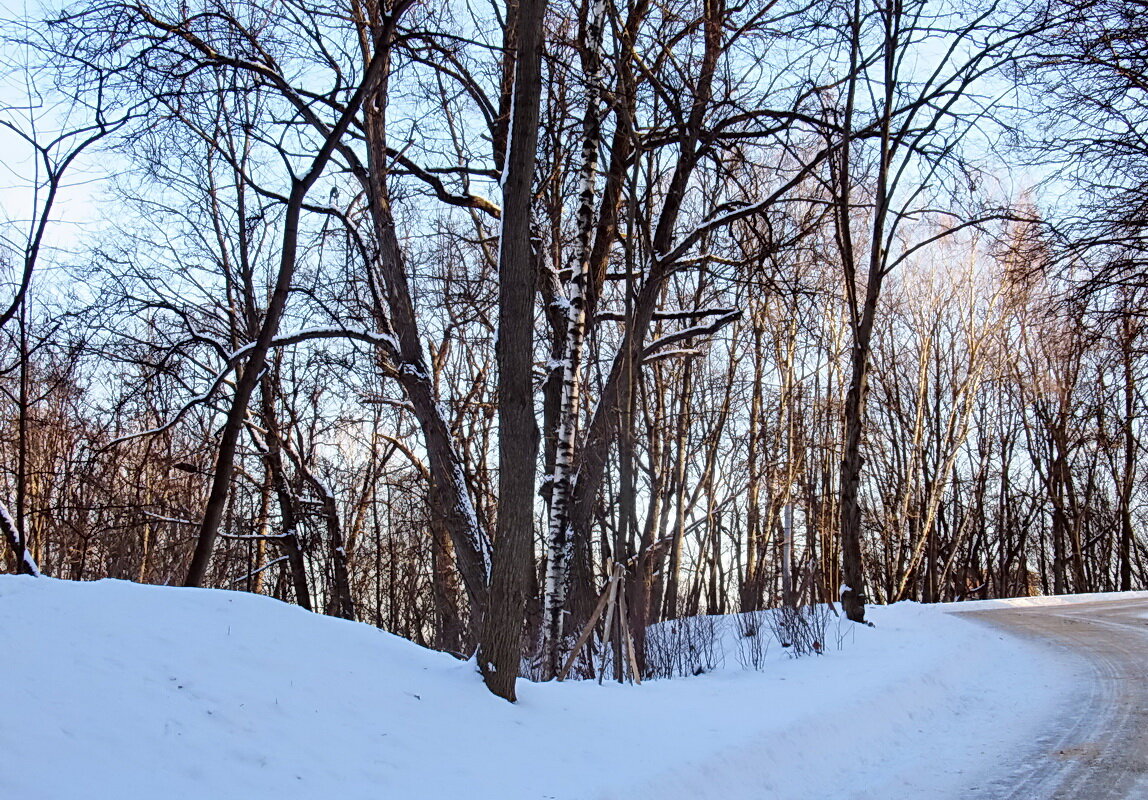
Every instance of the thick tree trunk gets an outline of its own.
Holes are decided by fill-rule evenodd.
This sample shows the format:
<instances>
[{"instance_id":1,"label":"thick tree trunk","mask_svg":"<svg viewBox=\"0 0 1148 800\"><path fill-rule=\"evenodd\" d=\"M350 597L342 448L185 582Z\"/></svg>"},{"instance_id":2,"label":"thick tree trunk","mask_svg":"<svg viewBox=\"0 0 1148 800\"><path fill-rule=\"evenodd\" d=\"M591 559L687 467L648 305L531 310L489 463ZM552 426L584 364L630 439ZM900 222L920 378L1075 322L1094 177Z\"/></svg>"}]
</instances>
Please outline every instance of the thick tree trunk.
<instances>
[{"instance_id":1,"label":"thick tree trunk","mask_svg":"<svg viewBox=\"0 0 1148 800\"><path fill-rule=\"evenodd\" d=\"M1123 376L1123 418L1122 422L1123 444L1123 472L1120 483L1120 535L1118 549L1119 587L1121 591L1130 591L1132 587L1132 571L1131 556L1133 533L1133 508L1132 499L1135 483L1136 455L1138 443L1135 431L1135 410L1136 388L1132 348L1133 336L1130 331L1132 321L1124 319L1125 335L1122 342Z\"/></svg>"},{"instance_id":2,"label":"thick tree trunk","mask_svg":"<svg viewBox=\"0 0 1148 800\"><path fill-rule=\"evenodd\" d=\"M496 344L499 396L499 510L489 599L482 627L478 663L488 688L497 695L514 702L527 600L526 593L533 548L534 473L538 434L535 420L532 385L535 273L531 234L531 192L535 165L541 88L541 53L546 0L524 0L519 5L513 111L503 187L503 211L499 266L499 329Z\"/></svg>"},{"instance_id":3,"label":"thick tree trunk","mask_svg":"<svg viewBox=\"0 0 1148 800\"><path fill-rule=\"evenodd\" d=\"M462 653L465 635L459 608L459 599L453 542L441 518L432 514L431 529L433 540L432 565L432 589L437 620L435 648L454 653Z\"/></svg>"},{"instance_id":4,"label":"thick tree trunk","mask_svg":"<svg viewBox=\"0 0 1148 800\"><path fill-rule=\"evenodd\" d=\"M306 476L319 497L328 535L329 555L331 562L331 588L325 614L353 621L357 618L350 582L350 556L339 515L335 496L328 486L308 469L304 468Z\"/></svg>"},{"instance_id":5,"label":"thick tree trunk","mask_svg":"<svg viewBox=\"0 0 1148 800\"><path fill-rule=\"evenodd\" d=\"M686 452L689 440L688 436L692 421L691 400L693 389L693 361L685 364L678 410L678 422L675 440L675 457L673 485L675 514L673 531L669 548L668 576L665 580L666 587L663 601L662 618L675 620L679 615L679 593L682 550L686 521L688 492L686 486L687 469Z\"/></svg>"},{"instance_id":6,"label":"thick tree trunk","mask_svg":"<svg viewBox=\"0 0 1148 800\"><path fill-rule=\"evenodd\" d=\"M386 177L388 164L385 111L385 90L381 88L365 113L369 171L360 177L370 195L370 208L378 249L372 271L373 311L379 332L393 336L393 346L384 348L384 366L402 386L423 434L431 477L430 497L436 514L440 514L452 540L460 574L471 604L471 624L478 623L485 608L490 571L490 544L476 511L462 460L454 443L425 358L404 259L392 215Z\"/></svg>"},{"instance_id":7,"label":"thick tree trunk","mask_svg":"<svg viewBox=\"0 0 1148 800\"><path fill-rule=\"evenodd\" d=\"M288 480L283 460L282 445L283 439L279 430L278 419L275 408L275 395L274 386L270 373L265 373L262 380L261 393L261 416L265 432L266 449L263 455L265 467L270 477L279 504L282 529L277 538L286 556L297 605L313 611L305 560L299 537L299 517L297 500Z\"/></svg>"}]
</instances>

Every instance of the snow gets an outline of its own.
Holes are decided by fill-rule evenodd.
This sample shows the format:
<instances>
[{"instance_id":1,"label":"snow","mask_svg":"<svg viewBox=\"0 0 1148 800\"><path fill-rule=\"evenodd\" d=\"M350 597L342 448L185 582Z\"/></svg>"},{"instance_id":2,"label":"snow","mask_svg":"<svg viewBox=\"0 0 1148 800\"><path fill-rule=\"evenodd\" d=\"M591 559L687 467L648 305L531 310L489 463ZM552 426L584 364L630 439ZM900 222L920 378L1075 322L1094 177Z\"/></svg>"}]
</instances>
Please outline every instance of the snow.
<instances>
[{"instance_id":1,"label":"snow","mask_svg":"<svg viewBox=\"0 0 1148 800\"><path fill-rule=\"evenodd\" d=\"M965 601L936 604L937 608L948 613L958 613L999 609L1034 607L1051 607L1084 603L1106 601L1140 600L1148 599L1148 591L1085 593L1069 595L1047 595L986 600Z\"/></svg>"},{"instance_id":2,"label":"snow","mask_svg":"<svg viewBox=\"0 0 1148 800\"><path fill-rule=\"evenodd\" d=\"M426 650L368 626L316 615L267 598L238 592L146 586L116 581L81 583L20 576L0 576L1 754L20 769L0 770L0 796L28 800L198 798L258 800L297 798L498 798L504 800L850 798L963 797L1008 766L1006 754L1023 750L1070 696L1077 667L1051 649L1023 642L936 608L907 603L868 609L875 628L831 621L825 656L793 660L775 643L761 672L744 670L737 659L736 627L724 618L725 666L697 678L649 681L639 686L576 682L520 685L520 702L512 706L486 692L473 664Z\"/></svg>"},{"instance_id":3,"label":"snow","mask_svg":"<svg viewBox=\"0 0 1148 800\"><path fill-rule=\"evenodd\" d=\"M23 539L19 526L8 511L4 503L0 502L0 529L10 541L10 547L17 548ZM31 552L26 547L22 549L21 558L26 573L32 576L40 576L39 568Z\"/></svg>"}]
</instances>

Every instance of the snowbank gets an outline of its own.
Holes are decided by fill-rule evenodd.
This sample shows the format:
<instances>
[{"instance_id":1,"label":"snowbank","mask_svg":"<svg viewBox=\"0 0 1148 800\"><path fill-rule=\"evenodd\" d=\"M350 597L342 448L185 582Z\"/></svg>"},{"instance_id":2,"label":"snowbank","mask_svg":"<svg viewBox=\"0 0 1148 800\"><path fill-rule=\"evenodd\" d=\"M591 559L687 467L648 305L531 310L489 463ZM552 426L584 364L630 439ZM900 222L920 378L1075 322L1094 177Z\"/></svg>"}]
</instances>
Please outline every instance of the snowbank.
<instances>
[{"instance_id":1,"label":"snowbank","mask_svg":"<svg viewBox=\"0 0 1148 800\"><path fill-rule=\"evenodd\" d=\"M775 644L762 672L744 671L731 651L724 668L697 678L649 682L640 687L579 683L523 685L517 706L487 694L471 665L424 649L368 626L317 616L267 598L234 592L156 587L113 581L83 583L0 575L0 706L5 710L0 730L0 799L49 800L114 797L118 800L410 799L587 800L594 798L926 798L961 797L1001 768L1002 755L1028 741L1064 697L1075 670L1045 650L915 603L871 609L876 628L848 626L830 634L828 655L793 661Z\"/></svg>"},{"instance_id":2,"label":"snowbank","mask_svg":"<svg viewBox=\"0 0 1148 800\"><path fill-rule=\"evenodd\" d=\"M956 602L935 604L935 607L948 613L957 613L1012 608L1059 606L1102 601L1126 601L1148 599L1148 591L1088 593L1065 595L1038 596Z\"/></svg>"}]
</instances>

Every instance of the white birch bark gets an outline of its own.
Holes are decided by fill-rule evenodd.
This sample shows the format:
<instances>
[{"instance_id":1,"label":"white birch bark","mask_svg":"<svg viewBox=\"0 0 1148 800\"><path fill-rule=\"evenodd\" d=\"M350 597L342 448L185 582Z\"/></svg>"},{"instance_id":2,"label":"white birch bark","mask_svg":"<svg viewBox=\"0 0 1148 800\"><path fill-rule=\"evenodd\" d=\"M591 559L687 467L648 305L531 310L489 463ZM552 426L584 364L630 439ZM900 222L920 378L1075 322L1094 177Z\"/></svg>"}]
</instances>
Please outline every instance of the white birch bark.
<instances>
[{"instance_id":1,"label":"white birch bark","mask_svg":"<svg viewBox=\"0 0 1148 800\"><path fill-rule=\"evenodd\" d=\"M39 577L40 572L35 560L28 549L17 524L4 505L0 502L0 529L7 540L17 561L17 572Z\"/></svg>"},{"instance_id":2,"label":"white birch bark","mask_svg":"<svg viewBox=\"0 0 1148 800\"><path fill-rule=\"evenodd\" d=\"M567 303L564 308L566 323L564 352L558 366L562 371L562 386L558 414L554 466L550 481L552 489L548 526L541 655L545 677L555 676L562 665L563 613L568 593L573 546L570 515L580 403L582 353L586 330L586 294L591 258L595 192L602 118L605 0L590 0L585 33L586 110L584 119L579 199L577 215L578 236Z\"/></svg>"}]
</instances>

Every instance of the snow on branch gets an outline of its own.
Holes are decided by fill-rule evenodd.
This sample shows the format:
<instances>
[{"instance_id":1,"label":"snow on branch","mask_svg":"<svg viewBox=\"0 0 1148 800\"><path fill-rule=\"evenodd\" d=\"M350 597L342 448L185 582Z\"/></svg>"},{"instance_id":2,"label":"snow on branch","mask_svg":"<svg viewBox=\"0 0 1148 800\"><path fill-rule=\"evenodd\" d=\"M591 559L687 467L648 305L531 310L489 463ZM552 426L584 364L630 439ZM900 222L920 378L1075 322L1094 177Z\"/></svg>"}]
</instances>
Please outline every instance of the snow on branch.
<instances>
[{"instance_id":1,"label":"snow on branch","mask_svg":"<svg viewBox=\"0 0 1148 800\"><path fill-rule=\"evenodd\" d=\"M834 144L823 148L811 156L805 164L788 179L762 200L752 203L732 203L725 206L728 210L704 221L683 237L678 244L667 252L654 254L657 267L662 271L668 270L676 264L709 233L743 219L765 212L797 186L815 169L825 160L838 151L840 145Z\"/></svg>"},{"instance_id":2,"label":"snow on branch","mask_svg":"<svg viewBox=\"0 0 1148 800\"><path fill-rule=\"evenodd\" d=\"M713 316L722 316L734 313L737 309L725 308L713 308L711 309L682 309L659 311L654 312L652 320L690 320ZM625 322L625 314L618 312L604 312L596 314L596 321L608 321Z\"/></svg>"},{"instance_id":3,"label":"snow on branch","mask_svg":"<svg viewBox=\"0 0 1148 800\"><path fill-rule=\"evenodd\" d=\"M377 393L372 393L363 391L358 393L359 402L370 405L384 405L408 412L414 412L414 405L408 400L397 399L389 398Z\"/></svg>"},{"instance_id":4,"label":"snow on branch","mask_svg":"<svg viewBox=\"0 0 1148 800\"><path fill-rule=\"evenodd\" d=\"M230 540L263 540L263 541L289 538L293 533L289 531L285 531L277 534L231 534L220 532L218 535L222 538Z\"/></svg>"},{"instance_id":5,"label":"snow on branch","mask_svg":"<svg viewBox=\"0 0 1148 800\"><path fill-rule=\"evenodd\" d=\"M696 244L707 234L715 230L764 211L776 202L776 192L768 198L758 203L739 205L731 210L703 222L687 235L683 237L679 244L667 253L656 254L656 260L662 269L666 269L677 262Z\"/></svg>"},{"instance_id":6,"label":"snow on branch","mask_svg":"<svg viewBox=\"0 0 1148 800\"><path fill-rule=\"evenodd\" d=\"M712 335L726 325L741 317L742 312L739 308L727 312L708 325L693 326L661 337L645 347L642 354L643 361L647 361L653 356L666 347L698 337Z\"/></svg>"},{"instance_id":7,"label":"snow on branch","mask_svg":"<svg viewBox=\"0 0 1148 800\"><path fill-rule=\"evenodd\" d=\"M278 564L288 560L288 556L281 556L271 561L259 568L248 573L236 577L230 580L230 584L236 584L255 576L268 569Z\"/></svg>"},{"instance_id":8,"label":"snow on branch","mask_svg":"<svg viewBox=\"0 0 1148 800\"><path fill-rule=\"evenodd\" d=\"M662 351L653 355L643 358L642 364L648 364L667 359L677 357L694 357L702 355L702 351L691 348L685 348L683 349L677 349Z\"/></svg>"},{"instance_id":9,"label":"snow on branch","mask_svg":"<svg viewBox=\"0 0 1148 800\"><path fill-rule=\"evenodd\" d=\"M165 423L156 427L114 438L99 451L103 452L124 442L148 436L161 434L173 428L192 409L209 401L224 383L233 368L253 345L247 345L235 354L225 367L216 374L207 390L193 397L186 403Z\"/></svg>"},{"instance_id":10,"label":"snow on branch","mask_svg":"<svg viewBox=\"0 0 1148 800\"><path fill-rule=\"evenodd\" d=\"M162 425L115 438L100 450L105 451L124 442L165 432L175 426L190 410L211 400L223 385L232 371L237 368L255 346L255 342L251 342L236 350L230 355L222 369L217 372L207 390L192 398L179 409L172 418ZM361 328L317 327L289 333L272 339L269 346L273 348L289 346L312 340L341 338L355 340L382 347L393 353L398 351L398 343L394 336Z\"/></svg>"},{"instance_id":11,"label":"snow on branch","mask_svg":"<svg viewBox=\"0 0 1148 800\"><path fill-rule=\"evenodd\" d=\"M394 351L399 349L397 338L389 334L375 332L362 328L325 327L305 329L274 338L271 342L270 347L283 347L311 340L324 339L344 338L384 347Z\"/></svg>"},{"instance_id":12,"label":"snow on branch","mask_svg":"<svg viewBox=\"0 0 1148 800\"><path fill-rule=\"evenodd\" d=\"M199 526L200 522L174 517L169 517L144 510L143 515L159 522L187 525L190 526Z\"/></svg>"},{"instance_id":13,"label":"snow on branch","mask_svg":"<svg viewBox=\"0 0 1148 800\"><path fill-rule=\"evenodd\" d=\"M19 528L4 504L0 502L0 527L12 550L22 561L23 571L27 574L38 577L41 573L33 557L23 541Z\"/></svg>"}]
</instances>

